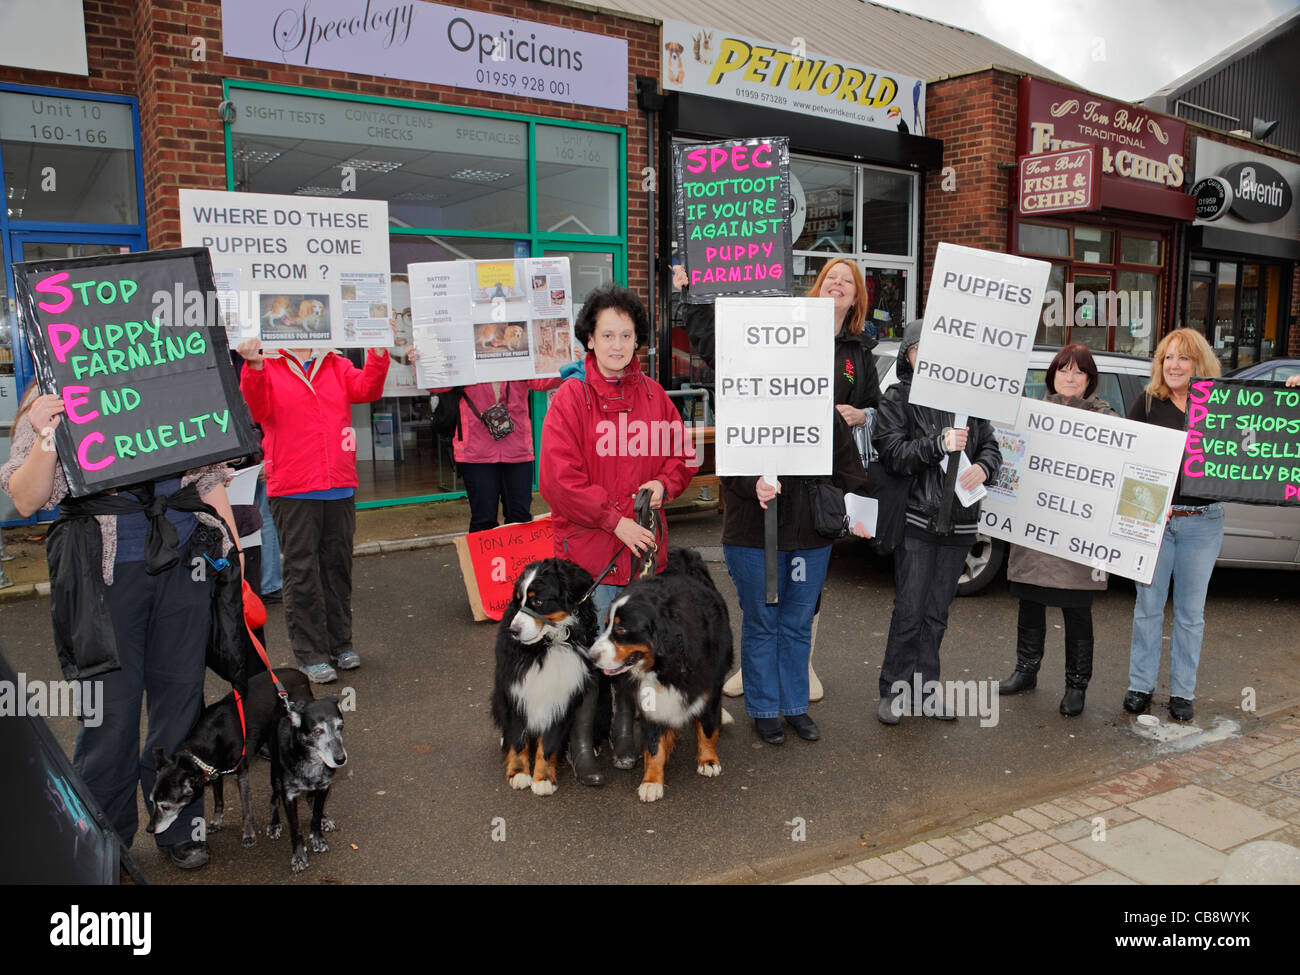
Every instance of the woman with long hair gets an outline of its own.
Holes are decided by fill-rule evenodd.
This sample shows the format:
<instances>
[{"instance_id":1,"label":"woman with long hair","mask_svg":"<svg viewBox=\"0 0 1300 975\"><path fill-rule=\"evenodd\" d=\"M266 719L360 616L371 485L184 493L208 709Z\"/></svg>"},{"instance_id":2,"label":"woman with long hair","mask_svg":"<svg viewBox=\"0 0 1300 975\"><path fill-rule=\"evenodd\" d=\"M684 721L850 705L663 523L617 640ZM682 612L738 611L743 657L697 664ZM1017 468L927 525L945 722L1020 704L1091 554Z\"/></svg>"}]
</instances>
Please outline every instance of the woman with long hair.
<instances>
[{"instance_id":1,"label":"woman with long hair","mask_svg":"<svg viewBox=\"0 0 1300 975\"><path fill-rule=\"evenodd\" d=\"M1210 577L1222 544L1224 529L1224 504L1189 494L1181 475L1166 519L1163 538L1150 584L1137 583L1130 657L1129 688L1122 703L1125 710L1136 715L1147 711L1155 688L1162 650L1164 610L1173 583L1174 622L1170 643L1170 717L1187 722L1195 716L1193 702L1204 627L1204 605ZM1183 328L1172 331L1157 345L1151 366L1150 381L1129 407L1128 418L1184 431L1192 376L1215 377L1220 374L1220 364L1206 340L1197 330Z\"/></svg>"}]
</instances>

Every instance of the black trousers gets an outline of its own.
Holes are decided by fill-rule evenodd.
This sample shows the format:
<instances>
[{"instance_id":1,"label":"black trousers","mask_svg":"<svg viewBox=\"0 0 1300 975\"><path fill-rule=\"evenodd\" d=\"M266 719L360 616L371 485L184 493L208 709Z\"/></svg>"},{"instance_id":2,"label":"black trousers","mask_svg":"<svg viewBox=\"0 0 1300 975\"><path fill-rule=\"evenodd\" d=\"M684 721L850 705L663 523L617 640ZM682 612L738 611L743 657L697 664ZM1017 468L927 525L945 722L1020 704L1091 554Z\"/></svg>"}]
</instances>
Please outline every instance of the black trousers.
<instances>
[{"instance_id":1,"label":"black trousers","mask_svg":"<svg viewBox=\"0 0 1300 975\"><path fill-rule=\"evenodd\" d=\"M470 508L471 523L468 530L472 533L497 527L498 502L504 514L504 523L523 523L531 520L532 461L515 463L458 463L458 469L465 484Z\"/></svg>"},{"instance_id":2,"label":"black trousers","mask_svg":"<svg viewBox=\"0 0 1300 975\"><path fill-rule=\"evenodd\" d=\"M130 847L138 828L137 782L147 801L155 782L156 764L150 750L157 745L170 758L200 716L210 618L210 581L196 578L192 564L183 557L175 568L155 576L147 575L144 562L119 563L114 568L114 582L106 591L122 669L92 679L86 684L102 683L102 707L97 726L83 718L74 749L74 765L124 844ZM204 814L202 792L165 832L154 837L160 847L203 837L196 829ZM142 698L147 706L147 734L143 752L139 742Z\"/></svg>"},{"instance_id":3,"label":"black trousers","mask_svg":"<svg viewBox=\"0 0 1300 975\"><path fill-rule=\"evenodd\" d=\"M331 501L308 500L272 497L270 501L280 540L283 563L283 601L287 628L292 650L300 666L334 662L341 653L352 649L352 555L356 516L354 498Z\"/></svg>"},{"instance_id":4,"label":"black trousers","mask_svg":"<svg viewBox=\"0 0 1300 975\"><path fill-rule=\"evenodd\" d=\"M900 681L912 686L914 674L919 673L922 684L940 677L939 648L947 626L948 613L970 546L939 544L937 535L921 537L908 533L895 551L896 596L879 683L881 699L895 697L894 684Z\"/></svg>"}]
</instances>

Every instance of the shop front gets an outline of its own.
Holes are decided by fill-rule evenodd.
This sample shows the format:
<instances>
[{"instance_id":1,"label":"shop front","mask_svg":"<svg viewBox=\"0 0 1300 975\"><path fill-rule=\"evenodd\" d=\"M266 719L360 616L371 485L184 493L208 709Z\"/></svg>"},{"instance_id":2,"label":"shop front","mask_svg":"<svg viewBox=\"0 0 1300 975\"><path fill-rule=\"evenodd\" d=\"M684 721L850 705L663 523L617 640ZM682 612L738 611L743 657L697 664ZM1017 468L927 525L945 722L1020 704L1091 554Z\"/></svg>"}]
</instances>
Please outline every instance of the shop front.
<instances>
[{"instance_id":1,"label":"shop front","mask_svg":"<svg viewBox=\"0 0 1300 975\"><path fill-rule=\"evenodd\" d=\"M132 98L69 90L0 84L0 195L6 204L0 211L0 249L3 253L3 274L0 278L0 457L8 457L10 432L20 396L33 377L31 360L20 333L13 304L13 263L43 259L87 256L144 250L145 236L138 105ZM18 518L8 497L0 494L0 522L9 523Z\"/></svg>"},{"instance_id":2,"label":"shop front","mask_svg":"<svg viewBox=\"0 0 1300 975\"><path fill-rule=\"evenodd\" d=\"M920 78L827 58L707 26L664 20L661 83L665 93L659 117L659 172L671 173L671 146L677 143L766 136L790 137L793 259L792 294L805 295L828 260L841 257L854 261L864 274L868 291L867 330L879 338L896 337L918 308L922 184L926 171L940 168L943 143L925 136L925 84ZM660 378L667 386L708 379L702 363L692 355L683 328L671 330L671 355L660 358ZM670 209L675 188L668 181L660 203L660 227L673 227ZM674 259L675 243L667 232L657 248L661 267ZM660 307L675 323L675 299L666 295Z\"/></svg>"},{"instance_id":3,"label":"shop front","mask_svg":"<svg viewBox=\"0 0 1300 975\"><path fill-rule=\"evenodd\" d=\"M1300 163L1245 150L1235 146L1199 137L1194 140L1195 177L1192 187L1198 216L1189 235L1189 256L1186 298L1186 324L1205 333L1225 371L1287 353L1290 338L1287 311L1291 306L1292 285L1300 255L1300 210L1295 201L1300 192Z\"/></svg>"},{"instance_id":4,"label":"shop front","mask_svg":"<svg viewBox=\"0 0 1300 975\"><path fill-rule=\"evenodd\" d=\"M1017 141L1019 168L1010 221L1008 252L1050 261L1052 269L1036 342L1056 346L1077 342L1092 349L1150 356L1159 337L1173 325L1180 235L1193 214L1193 202L1187 194L1186 125L1178 120L1042 80L1020 78Z\"/></svg>"}]
</instances>

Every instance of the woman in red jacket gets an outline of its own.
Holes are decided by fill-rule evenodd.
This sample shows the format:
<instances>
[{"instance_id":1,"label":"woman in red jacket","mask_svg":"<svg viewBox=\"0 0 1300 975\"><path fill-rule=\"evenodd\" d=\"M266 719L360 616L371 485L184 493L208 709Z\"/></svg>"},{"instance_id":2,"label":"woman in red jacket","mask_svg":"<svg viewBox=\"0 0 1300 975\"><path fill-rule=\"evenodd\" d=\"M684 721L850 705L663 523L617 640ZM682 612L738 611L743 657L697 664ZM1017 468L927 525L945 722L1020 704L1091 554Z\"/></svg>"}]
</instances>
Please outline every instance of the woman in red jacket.
<instances>
[{"instance_id":1,"label":"woman in red jacket","mask_svg":"<svg viewBox=\"0 0 1300 975\"><path fill-rule=\"evenodd\" d=\"M314 683L327 683L338 678L335 668L354 669L361 663L352 645L352 552L355 527L356 437L351 418L351 404L371 402L381 397L389 363L386 349L370 349L364 370L330 350L295 349L264 357L258 339L249 339L235 349L247 361L241 376L241 389L254 420L263 426L269 500L281 542L285 615L292 647L301 669Z\"/></svg>"},{"instance_id":2,"label":"woman in red jacket","mask_svg":"<svg viewBox=\"0 0 1300 975\"><path fill-rule=\"evenodd\" d=\"M620 588L631 581L633 564L649 550L656 549L656 574L666 567L666 524L660 516L658 533L640 526L634 518L634 500L641 488L650 490L654 510L683 492L692 475L685 461L695 456L677 409L659 384L643 374L635 351L649 340L649 323L642 303L630 290L608 284L589 295L575 323L574 337L588 348L584 378L565 381L554 398L543 427L539 488L551 506L556 556L573 561L596 577L619 556L592 598L601 623ZM570 738L570 758L581 783L603 785L603 776L595 765L593 735L599 684L585 698ZM630 698L631 684L616 679L613 733L614 764L621 769L633 768L637 759L634 737L635 702Z\"/></svg>"}]
</instances>

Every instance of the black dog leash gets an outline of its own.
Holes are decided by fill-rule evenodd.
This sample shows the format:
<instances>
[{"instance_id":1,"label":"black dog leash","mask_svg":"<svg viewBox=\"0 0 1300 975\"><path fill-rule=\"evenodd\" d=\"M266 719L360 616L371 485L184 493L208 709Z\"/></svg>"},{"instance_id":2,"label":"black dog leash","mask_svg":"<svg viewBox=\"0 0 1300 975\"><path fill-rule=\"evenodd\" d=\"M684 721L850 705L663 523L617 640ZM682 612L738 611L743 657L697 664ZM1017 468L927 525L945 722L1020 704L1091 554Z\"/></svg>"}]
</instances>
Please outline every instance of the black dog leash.
<instances>
[{"instance_id":1,"label":"black dog leash","mask_svg":"<svg viewBox=\"0 0 1300 975\"><path fill-rule=\"evenodd\" d=\"M649 489L643 489L638 492L634 505L635 519L639 525L652 531L658 539L661 515L651 507L652 493ZM657 544L652 544L643 555L638 558L635 554L631 553L630 579L653 575L656 562ZM623 553L618 551L600 574L596 577L591 586L579 601L579 605L589 599L604 579L612 572Z\"/></svg>"}]
</instances>

